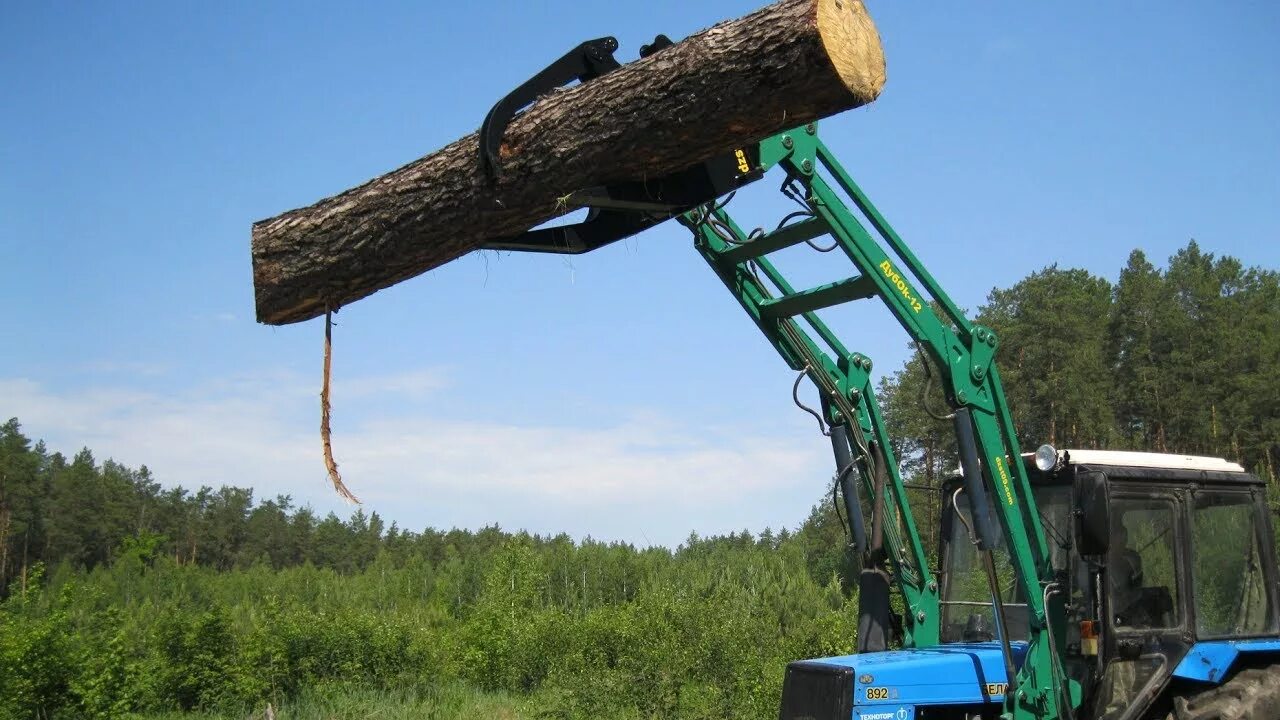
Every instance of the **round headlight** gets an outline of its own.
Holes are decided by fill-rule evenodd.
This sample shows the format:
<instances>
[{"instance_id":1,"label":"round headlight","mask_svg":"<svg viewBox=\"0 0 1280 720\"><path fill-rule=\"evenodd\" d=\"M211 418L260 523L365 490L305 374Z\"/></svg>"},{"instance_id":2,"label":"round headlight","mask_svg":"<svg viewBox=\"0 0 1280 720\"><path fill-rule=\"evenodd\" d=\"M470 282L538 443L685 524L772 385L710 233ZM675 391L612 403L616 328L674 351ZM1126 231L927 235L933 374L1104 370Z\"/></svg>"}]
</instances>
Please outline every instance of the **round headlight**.
<instances>
[{"instance_id":1,"label":"round headlight","mask_svg":"<svg viewBox=\"0 0 1280 720\"><path fill-rule=\"evenodd\" d=\"M1050 445L1046 444L1040 446L1035 453L1035 466L1042 472L1048 472L1054 469L1058 464L1058 454L1055 448Z\"/></svg>"}]
</instances>

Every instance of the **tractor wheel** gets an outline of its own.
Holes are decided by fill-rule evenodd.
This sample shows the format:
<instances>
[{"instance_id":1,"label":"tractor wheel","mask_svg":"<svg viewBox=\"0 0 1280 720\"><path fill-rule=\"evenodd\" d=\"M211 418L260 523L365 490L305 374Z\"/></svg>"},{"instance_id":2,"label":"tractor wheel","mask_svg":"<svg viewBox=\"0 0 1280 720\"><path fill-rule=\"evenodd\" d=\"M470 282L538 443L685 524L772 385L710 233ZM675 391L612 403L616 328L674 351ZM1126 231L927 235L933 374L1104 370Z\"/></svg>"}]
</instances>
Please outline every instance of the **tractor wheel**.
<instances>
[{"instance_id":1,"label":"tractor wheel","mask_svg":"<svg viewBox=\"0 0 1280 720\"><path fill-rule=\"evenodd\" d=\"M1167 716L1167 720L1272 720L1280 718L1280 664L1267 667L1243 670L1218 687L1197 694L1173 698L1174 710Z\"/></svg>"}]
</instances>

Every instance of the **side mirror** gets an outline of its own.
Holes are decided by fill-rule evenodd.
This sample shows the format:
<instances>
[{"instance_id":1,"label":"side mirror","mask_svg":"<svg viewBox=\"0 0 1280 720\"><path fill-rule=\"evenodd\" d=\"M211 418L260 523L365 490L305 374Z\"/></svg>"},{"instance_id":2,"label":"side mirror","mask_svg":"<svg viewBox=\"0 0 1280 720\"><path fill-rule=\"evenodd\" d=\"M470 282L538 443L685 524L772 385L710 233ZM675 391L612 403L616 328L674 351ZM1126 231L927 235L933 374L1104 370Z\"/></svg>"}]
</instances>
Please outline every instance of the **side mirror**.
<instances>
[{"instance_id":1,"label":"side mirror","mask_svg":"<svg viewBox=\"0 0 1280 720\"><path fill-rule=\"evenodd\" d=\"M1108 552L1110 540L1110 519L1109 486L1107 476L1101 472L1082 472L1076 474L1074 485L1074 502L1077 521L1076 525L1079 551L1082 556L1101 556Z\"/></svg>"}]
</instances>

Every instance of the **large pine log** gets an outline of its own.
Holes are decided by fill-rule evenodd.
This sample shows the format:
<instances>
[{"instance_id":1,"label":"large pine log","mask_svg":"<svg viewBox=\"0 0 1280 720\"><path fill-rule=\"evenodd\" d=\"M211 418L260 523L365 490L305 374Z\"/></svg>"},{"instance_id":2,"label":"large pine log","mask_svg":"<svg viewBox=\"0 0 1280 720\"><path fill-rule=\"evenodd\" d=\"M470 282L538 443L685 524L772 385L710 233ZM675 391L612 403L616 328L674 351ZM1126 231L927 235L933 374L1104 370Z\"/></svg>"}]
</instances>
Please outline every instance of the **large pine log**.
<instances>
[{"instance_id":1,"label":"large pine log","mask_svg":"<svg viewBox=\"0 0 1280 720\"><path fill-rule=\"evenodd\" d=\"M668 174L795 126L874 101L886 80L879 35L860 0L781 0L750 15L714 26L644 59L629 63L595 80L546 95L513 120L503 137L499 178L487 178L479 167L477 134L470 135L401 168L318 203L253 224L252 255L258 321L281 325L309 319L450 261L494 239L509 237L564 213L566 207L557 199L584 188Z\"/></svg>"}]
</instances>

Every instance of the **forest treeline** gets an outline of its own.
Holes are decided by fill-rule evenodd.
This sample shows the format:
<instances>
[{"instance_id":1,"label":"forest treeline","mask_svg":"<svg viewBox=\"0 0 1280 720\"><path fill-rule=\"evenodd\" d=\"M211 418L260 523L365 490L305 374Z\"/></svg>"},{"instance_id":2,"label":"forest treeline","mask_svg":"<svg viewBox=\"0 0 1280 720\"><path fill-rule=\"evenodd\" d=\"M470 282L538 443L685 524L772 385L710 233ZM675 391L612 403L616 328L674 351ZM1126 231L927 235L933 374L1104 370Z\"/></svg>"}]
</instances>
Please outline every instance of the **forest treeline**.
<instances>
[{"instance_id":1,"label":"forest treeline","mask_svg":"<svg viewBox=\"0 0 1280 720\"><path fill-rule=\"evenodd\" d=\"M313 686L435 687L452 682L529 698L543 717L766 717L776 713L782 670L788 660L850 651L854 644L853 564L828 496L797 529L690 539L674 550L482 529L407 531L373 513L322 517L284 497L256 500L250 488L166 488L144 467L133 469L83 450L69 459L28 438L16 418L0 427L0 651L0 717L118 717L128 713L204 708L234 711L269 700L279 703ZM991 295L976 316L1002 338L997 360L1025 450L1047 441L1061 447L1119 448L1219 455L1238 461L1275 485L1280 459L1280 282L1275 272L1212 256L1191 242L1159 269L1135 251L1115 283L1080 270L1049 267ZM956 465L949 424L932 417L944 400L918 356L881 382L879 393L907 481L934 488ZM928 549L936 547L937 491L920 490L917 518Z\"/></svg>"},{"instance_id":2,"label":"forest treeline","mask_svg":"<svg viewBox=\"0 0 1280 720\"><path fill-rule=\"evenodd\" d=\"M1242 265L1237 259L1203 252L1194 240L1170 258L1166 269L1156 268L1141 251L1132 251L1116 283L1079 269L1044 268L1006 289L995 288L976 314L976 321L994 329L1000 339L996 360L1024 452L1046 442L1060 448L1123 449L1225 457L1274 482L1280 469L1280 272ZM931 416L946 405L918 355L880 383L879 394L905 475L932 484L957 466L950 425Z\"/></svg>"}]
</instances>

